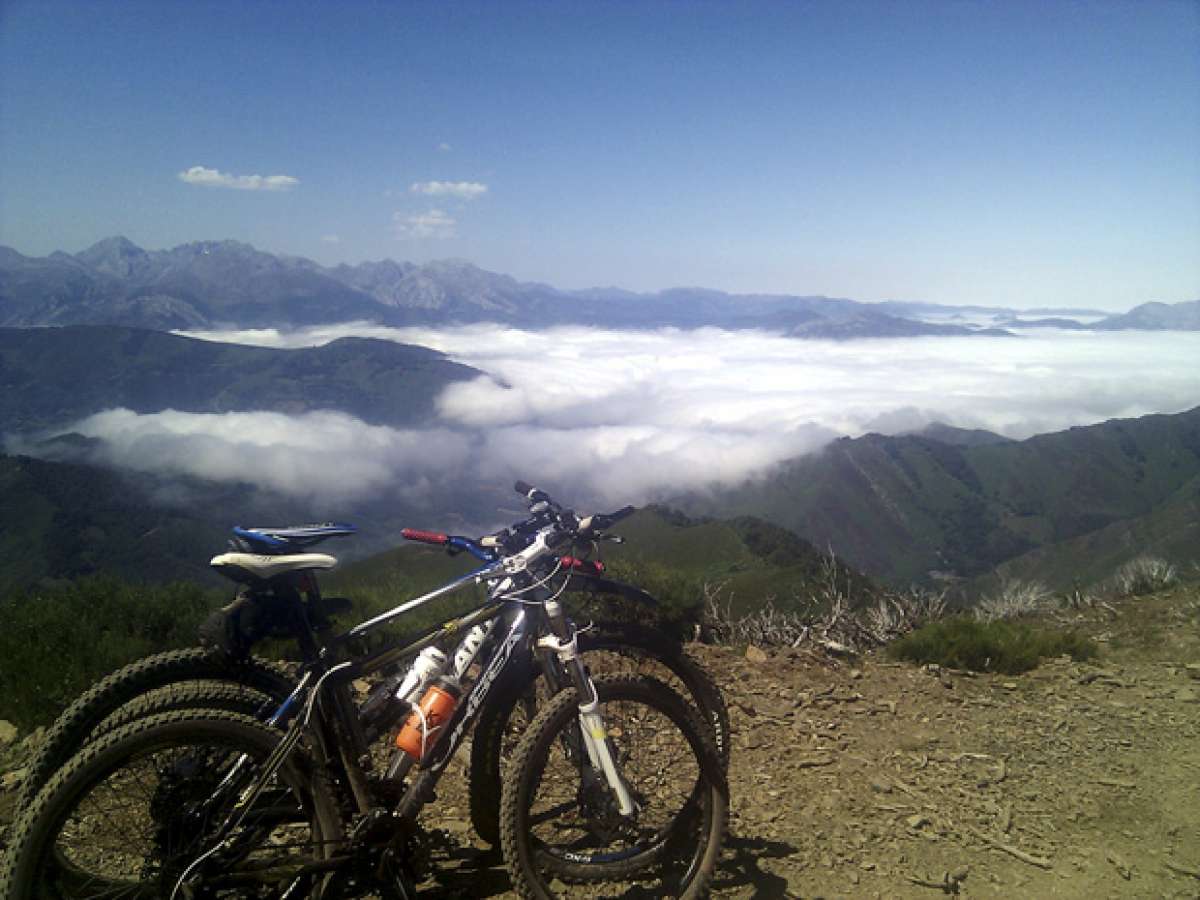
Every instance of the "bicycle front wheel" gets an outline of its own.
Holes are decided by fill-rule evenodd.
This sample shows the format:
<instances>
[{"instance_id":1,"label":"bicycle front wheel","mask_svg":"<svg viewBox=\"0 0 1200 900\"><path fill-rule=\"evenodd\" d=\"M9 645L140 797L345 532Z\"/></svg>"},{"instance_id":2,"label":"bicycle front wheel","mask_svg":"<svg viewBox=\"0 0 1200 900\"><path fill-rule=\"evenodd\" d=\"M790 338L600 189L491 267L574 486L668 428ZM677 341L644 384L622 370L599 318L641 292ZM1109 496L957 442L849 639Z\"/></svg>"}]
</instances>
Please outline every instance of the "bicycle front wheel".
<instances>
[{"instance_id":1,"label":"bicycle front wheel","mask_svg":"<svg viewBox=\"0 0 1200 900\"><path fill-rule=\"evenodd\" d=\"M609 624L578 633L578 646L592 675L650 676L666 682L688 701L701 722L705 724L724 770L728 770L730 747L730 718L721 692L705 668L676 641L654 627ZM518 672L501 682L481 709L472 740L470 760L470 813L478 837L494 845L499 843L499 806L503 771L538 706L546 701L550 691L536 667L526 672Z\"/></svg>"},{"instance_id":2,"label":"bicycle front wheel","mask_svg":"<svg viewBox=\"0 0 1200 900\"><path fill-rule=\"evenodd\" d=\"M670 687L652 678L600 677L595 682L611 752L637 806L632 815L622 815L604 774L591 767L581 739L578 694L574 689L564 690L543 707L521 741L504 780L501 804L501 841L515 890L524 898L551 899L562 882L614 882L625 892L636 886L657 896L696 898L706 896L724 840L728 814L728 792L722 764L687 703Z\"/></svg>"},{"instance_id":3,"label":"bicycle front wheel","mask_svg":"<svg viewBox=\"0 0 1200 900\"><path fill-rule=\"evenodd\" d=\"M297 751L289 755L274 775L264 776L264 765L280 741L281 733L233 712L185 710L141 718L88 745L54 776L16 823L0 877L1 900L28 900L106 897L171 897L181 880L189 887L175 896L215 898L230 897L319 896L341 834L336 808L322 780ZM253 795L248 789L261 780L263 790Z\"/></svg>"}]
</instances>

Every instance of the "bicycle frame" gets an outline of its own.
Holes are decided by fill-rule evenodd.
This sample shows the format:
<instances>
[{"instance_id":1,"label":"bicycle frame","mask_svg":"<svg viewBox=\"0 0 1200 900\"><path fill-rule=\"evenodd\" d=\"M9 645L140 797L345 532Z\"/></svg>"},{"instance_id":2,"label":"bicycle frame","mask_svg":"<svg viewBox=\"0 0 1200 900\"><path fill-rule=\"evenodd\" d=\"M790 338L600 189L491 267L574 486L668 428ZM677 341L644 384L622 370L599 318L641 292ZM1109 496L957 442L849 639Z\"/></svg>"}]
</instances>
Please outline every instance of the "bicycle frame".
<instances>
[{"instance_id":1,"label":"bicycle frame","mask_svg":"<svg viewBox=\"0 0 1200 900\"><path fill-rule=\"evenodd\" d=\"M578 728L566 739L586 781L608 783L622 815L633 815L638 808L616 762L594 685L577 649L577 631L557 600L573 574L563 557L540 579L531 566L544 573L546 557L572 538L553 525L538 528L520 551L506 557L466 539L438 535L439 542L471 553L486 563L480 568L334 636L313 571L298 571L277 584L297 602L288 604L290 625L304 660L301 682L269 719L274 726L288 722L288 731L251 783L241 785L237 816L218 828L217 843L187 868L189 874L224 842L228 828L234 828L305 732L310 734L313 761L342 775L360 819L336 857L316 860L305 866L305 873L331 872L356 858L358 849L383 850L377 872L382 872L407 835L414 833L417 818L500 677L520 660L538 656L554 691L570 681L580 696ZM365 711L375 697L378 716L366 717L351 697L351 682L414 656L426 647L465 632L455 651L449 675L460 680L478 658L481 668L427 747L423 733L420 759L397 750L384 782L399 788L414 763L422 767L400 795L398 803L379 803L368 779L371 741L409 713L408 704L386 695L396 688L385 681L362 706ZM432 600L481 582L488 585L488 599L481 605L401 645L357 654L350 645ZM553 594L547 585L560 571L566 579ZM594 774L583 769L590 761Z\"/></svg>"},{"instance_id":2,"label":"bicycle frame","mask_svg":"<svg viewBox=\"0 0 1200 900\"><path fill-rule=\"evenodd\" d=\"M519 589L514 586L523 573L508 574L500 560L487 565L329 638L327 628L312 628L308 616L296 615L291 623L304 657L305 678L269 719L275 726L291 719L290 728L309 727L319 747L318 760L334 764L345 777L358 813L371 818L390 811L378 805L366 780L370 743L410 713L406 705L394 699L384 702L377 716L364 723L351 694L351 683L415 656L424 648L483 625L489 629L477 654L466 660L462 670L447 673L461 678L472 661L481 661L481 670L459 701L451 717L417 761L406 755L404 766L389 775L397 785L415 763L421 767L389 814L393 828L410 829L498 681L510 667L537 655L554 691L571 681L591 702L581 709L581 738L586 757L609 780L624 814L633 811L632 801L609 751L589 675L575 651L575 629L547 587L538 583ZM489 583L489 597L484 603L405 642L355 656L349 646L432 600L481 582ZM306 574L297 580L317 621L326 623L316 579ZM303 708L316 715L295 716Z\"/></svg>"}]
</instances>

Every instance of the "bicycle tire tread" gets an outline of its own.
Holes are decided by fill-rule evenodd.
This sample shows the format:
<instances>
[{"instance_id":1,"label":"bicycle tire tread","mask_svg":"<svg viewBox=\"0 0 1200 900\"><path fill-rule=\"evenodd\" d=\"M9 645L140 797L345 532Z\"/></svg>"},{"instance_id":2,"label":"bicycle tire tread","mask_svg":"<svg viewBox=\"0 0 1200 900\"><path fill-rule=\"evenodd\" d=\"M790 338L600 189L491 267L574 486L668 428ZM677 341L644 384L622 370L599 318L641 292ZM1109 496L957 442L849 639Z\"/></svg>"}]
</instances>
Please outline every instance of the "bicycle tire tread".
<instances>
[{"instance_id":1,"label":"bicycle tire tread","mask_svg":"<svg viewBox=\"0 0 1200 900\"><path fill-rule=\"evenodd\" d=\"M690 705L674 690L656 679L644 677L602 676L593 679L602 702L621 690L631 690L635 696L640 693L652 702L675 703L701 755L700 764L715 793L713 810L715 834L709 833L699 872L679 896L682 900L698 900L707 896L728 830L728 788L724 770L704 729L700 726ZM545 739L542 734L563 713L563 707L578 707L576 691L568 687L544 705L525 732L505 779L500 802L500 831L505 860L514 891L525 900L551 900L552 896L528 879L521 849L524 840L519 833L519 808L524 799L520 785L520 775L531 763ZM565 882L619 881L642 874L646 864L635 858L625 862L594 865L574 871L572 865L562 866L555 871L555 877Z\"/></svg>"},{"instance_id":2,"label":"bicycle tire tread","mask_svg":"<svg viewBox=\"0 0 1200 900\"><path fill-rule=\"evenodd\" d=\"M282 668L254 656L240 662L225 662L204 647L168 651L139 659L100 680L71 703L50 728L30 761L17 798L17 809L24 808L59 768L83 746L96 727L120 707L150 690L175 682L208 678L235 681L260 689L265 693L290 687L290 681Z\"/></svg>"},{"instance_id":3,"label":"bicycle tire tread","mask_svg":"<svg viewBox=\"0 0 1200 900\"><path fill-rule=\"evenodd\" d=\"M2 868L0 868L0 900L19 900L19 864L25 860L19 851L29 842L31 834L41 823L41 819L65 785L107 753L111 747L131 736L156 725L186 720L197 711L180 710L132 722L84 746L66 765L59 767L35 797L32 803L26 806L12 826ZM227 714L235 721L254 724L252 719L235 714Z\"/></svg>"},{"instance_id":4,"label":"bicycle tire tread","mask_svg":"<svg viewBox=\"0 0 1200 900\"><path fill-rule=\"evenodd\" d=\"M690 702L712 734L723 771L728 772L731 743L731 728L728 711L722 692L708 671L678 642L664 640L660 632L642 627L618 625L606 627L594 634L580 633L581 654L596 651L627 652L657 660L672 672L688 689ZM472 825L478 837L494 846L500 842L499 830L501 783L500 761L504 734L513 706L522 693L537 676L537 670L530 670L526 675L514 677L498 687L495 700L484 705L473 733L469 767L469 812Z\"/></svg>"},{"instance_id":5,"label":"bicycle tire tread","mask_svg":"<svg viewBox=\"0 0 1200 900\"><path fill-rule=\"evenodd\" d=\"M255 713L268 699L267 695L249 687L233 682L202 680L173 683L155 689L124 704L102 721L89 736L89 740L94 740L138 719L175 710L197 709L235 712L257 719Z\"/></svg>"}]
</instances>

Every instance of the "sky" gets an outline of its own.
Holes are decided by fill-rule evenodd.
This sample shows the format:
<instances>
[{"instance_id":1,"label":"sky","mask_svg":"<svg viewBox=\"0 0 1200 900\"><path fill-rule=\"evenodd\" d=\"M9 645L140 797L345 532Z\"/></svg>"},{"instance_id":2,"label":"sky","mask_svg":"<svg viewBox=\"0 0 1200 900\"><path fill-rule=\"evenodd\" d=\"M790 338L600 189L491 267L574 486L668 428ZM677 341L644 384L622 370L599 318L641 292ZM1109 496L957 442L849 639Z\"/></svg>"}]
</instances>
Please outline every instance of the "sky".
<instances>
[{"instance_id":1,"label":"sky","mask_svg":"<svg viewBox=\"0 0 1200 900\"><path fill-rule=\"evenodd\" d=\"M839 436L915 431L935 421L1019 438L1117 418L1188 411L1200 396L1200 332L1037 332L1025 338L938 337L840 342L796 340L765 332L710 329L629 332L577 327L530 331L492 324L459 327L397 329L349 323L286 333L270 330L192 334L207 339L277 347L316 346L350 334L431 346L489 374L447 387L437 398L437 416L420 427L401 429L369 424L341 412L325 410L294 416L268 411L203 414L167 410L142 415L123 408L104 411L58 429L100 439L100 461L122 467L237 482L253 471L257 482L312 503L318 517L354 516L355 504L391 495L428 502L432 508L470 477L495 486L521 478L559 492L582 509L644 502L759 476L774 464L818 449ZM10 437L8 452L47 452L34 436Z\"/></svg>"},{"instance_id":2,"label":"sky","mask_svg":"<svg viewBox=\"0 0 1200 900\"><path fill-rule=\"evenodd\" d=\"M150 249L225 237L323 262L464 258L485 268L565 288L613 285L642 292L689 284L726 290L1028 307L1080 306L1122 311L1147 301L1179 302L1200 298L1200 5L1193 0L986 2L526 2L269 2L0 0L0 242L32 256L79 249L118 233Z\"/></svg>"}]
</instances>

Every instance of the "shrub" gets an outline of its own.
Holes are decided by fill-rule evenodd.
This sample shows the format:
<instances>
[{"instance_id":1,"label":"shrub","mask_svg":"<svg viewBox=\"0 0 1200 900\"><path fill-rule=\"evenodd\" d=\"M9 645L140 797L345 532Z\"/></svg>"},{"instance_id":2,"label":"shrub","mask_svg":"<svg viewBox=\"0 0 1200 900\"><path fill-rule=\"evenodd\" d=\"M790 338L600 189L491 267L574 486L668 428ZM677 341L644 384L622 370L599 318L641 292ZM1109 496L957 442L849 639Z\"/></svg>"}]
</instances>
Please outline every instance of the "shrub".
<instances>
[{"instance_id":1,"label":"shrub","mask_svg":"<svg viewBox=\"0 0 1200 900\"><path fill-rule=\"evenodd\" d=\"M101 677L132 660L165 649L194 644L196 628L210 610L224 602L224 595L187 584L155 586L133 585L107 576L95 576L52 588L27 590L0 598L0 718L8 718L23 729L46 723L76 696Z\"/></svg>"},{"instance_id":2,"label":"shrub","mask_svg":"<svg viewBox=\"0 0 1200 900\"><path fill-rule=\"evenodd\" d=\"M1176 568L1161 558L1146 556L1139 556L1120 567L1114 576L1117 592L1123 596L1132 596L1153 593L1169 586L1176 581Z\"/></svg>"},{"instance_id":3,"label":"shrub","mask_svg":"<svg viewBox=\"0 0 1200 900\"><path fill-rule=\"evenodd\" d=\"M866 627L880 643L886 643L927 623L941 619L946 615L947 601L945 592L932 592L913 587L903 592L886 594L878 598L874 607L869 607L865 614Z\"/></svg>"},{"instance_id":4,"label":"shrub","mask_svg":"<svg viewBox=\"0 0 1200 900\"><path fill-rule=\"evenodd\" d=\"M1006 579L1002 583L998 591L983 598L975 609L975 617L982 622L989 622L1011 619L1038 612L1046 606L1051 596L1049 590L1041 583Z\"/></svg>"},{"instance_id":5,"label":"shrub","mask_svg":"<svg viewBox=\"0 0 1200 900\"><path fill-rule=\"evenodd\" d=\"M891 657L921 664L934 663L952 668L1008 674L1018 674L1034 668L1042 659L1067 654L1077 661L1093 658L1098 652L1093 642L1074 633L1035 628L1029 624L1000 620L985 622L965 617L954 617L927 625L890 644L887 651Z\"/></svg>"},{"instance_id":6,"label":"shrub","mask_svg":"<svg viewBox=\"0 0 1200 900\"><path fill-rule=\"evenodd\" d=\"M638 559L616 561L608 568L609 577L638 587L657 599L659 605L653 611L653 616L660 624L669 623L690 631L692 623L699 621L703 611L704 595L704 581L701 577L655 561ZM574 594L571 602L578 602L582 595ZM641 616L650 611L642 606ZM602 614L600 618L612 618Z\"/></svg>"},{"instance_id":7,"label":"shrub","mask_svg":"<svg viewBox=\"0 0 1200 900\"><path fill-rule=\"evenodd\" d=\"M752 644L760 646L795 646L810 636L814 619L792 611L782 611L775 606L775 598L770 597L758 608L742 615L734 611L732 599L721 605L720 596L723 586L705 584L704 589L706 605L701 632L707 639L717 644L734 645Z\"/></svg>"}]
</instances>

